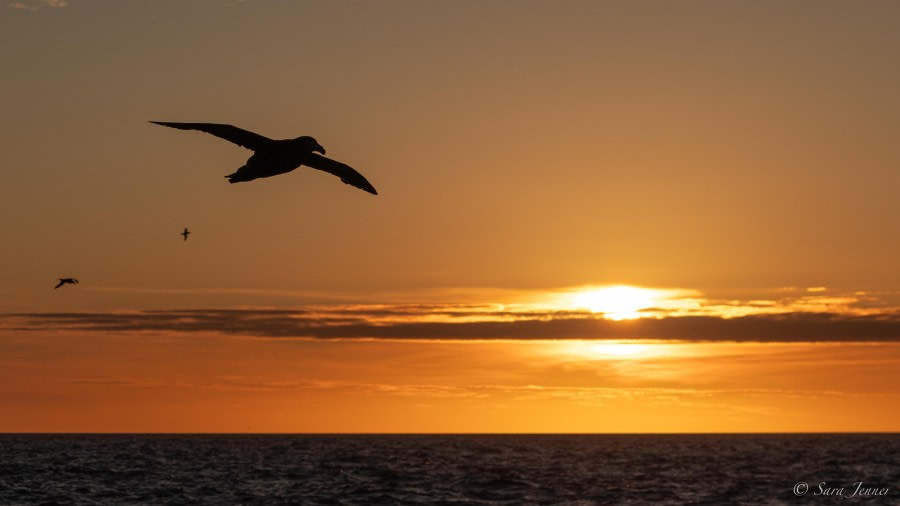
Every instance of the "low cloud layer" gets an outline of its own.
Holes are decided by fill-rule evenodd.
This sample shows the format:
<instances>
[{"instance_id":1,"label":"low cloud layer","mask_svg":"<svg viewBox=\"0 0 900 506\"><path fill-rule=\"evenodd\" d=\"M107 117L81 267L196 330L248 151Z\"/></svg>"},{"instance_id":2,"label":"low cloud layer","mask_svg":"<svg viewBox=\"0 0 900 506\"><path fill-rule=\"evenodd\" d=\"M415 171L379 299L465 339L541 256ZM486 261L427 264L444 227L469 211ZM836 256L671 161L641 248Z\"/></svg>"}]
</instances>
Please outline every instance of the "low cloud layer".
<instances>
[{"instance_id":1,"label":"low cloud layer","mask_svg":"<svg viewBox=\"0 0 900 506\"><path fill-rule=\"evenodd\" d=\"M893 313L869 315L852 315L828 312L763 314L726 318L714 316L678 316L612 321L590 313L569 311L512 311L492 306L414 305L314 307L296 310L267 310L255 309L233 310L155 310L151 311L17 314L0 317L0 329L23 331L83 331L113 333L145 332L187 334L196 333L215 333L270 338L442 340L541 339L606 339L765 342L900 342L900 315Z\"/></svg>"},{"instance_id":2,"label":"low cloud layer","mask_svg":"<svg viewBox=\"0 0 900 506\"><path fill-rule=\"evenodd\" d=\"M32 11L37 10L43 7L60 8L68 7L70 3L66 0L15 0L7 2L7 6L10 8L20 10L30 10Z\"/></svg>"}]
</instances>

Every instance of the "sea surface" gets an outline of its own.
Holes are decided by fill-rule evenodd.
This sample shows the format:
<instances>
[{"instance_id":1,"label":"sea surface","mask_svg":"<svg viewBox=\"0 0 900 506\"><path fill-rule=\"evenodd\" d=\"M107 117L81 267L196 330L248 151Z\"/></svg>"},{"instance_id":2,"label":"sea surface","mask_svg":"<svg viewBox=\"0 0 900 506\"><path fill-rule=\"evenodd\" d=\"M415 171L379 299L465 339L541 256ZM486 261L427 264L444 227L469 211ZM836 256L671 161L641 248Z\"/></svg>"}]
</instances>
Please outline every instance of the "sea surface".
<instances>
[{"instance_id":1,"label":"sea surface","mask_svg":"<svg viewBox=\"0 0 900 506\"><path fill-rule=\"evenodd\" d=\"M262 504L472 504L495 505L544 504L823 504L900 504L900 434L634 435L194 435L0 434L0 504L91 504Z\"/></svg>"}]
</instances>

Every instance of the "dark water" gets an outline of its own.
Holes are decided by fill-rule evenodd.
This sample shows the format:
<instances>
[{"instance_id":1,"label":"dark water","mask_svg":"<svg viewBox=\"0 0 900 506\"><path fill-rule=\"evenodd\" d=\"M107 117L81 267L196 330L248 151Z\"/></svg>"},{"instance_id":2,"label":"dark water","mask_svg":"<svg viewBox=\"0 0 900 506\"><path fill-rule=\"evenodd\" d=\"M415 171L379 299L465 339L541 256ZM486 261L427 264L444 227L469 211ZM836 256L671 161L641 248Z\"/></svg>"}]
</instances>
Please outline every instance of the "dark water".
<instances>
[{"instance_id":1,"label":"dark water","mask_svg":"<svg viewBox=\"0 0 900 506\"><path fill-rule=\"evenodd\" d=\"M0 435L0 504L484 504L690 504L873 503L900 504L900 435L278 435L5 435ZM805 496L794 495L798 481L810 484Z\"/></svg>"}]
</instances>

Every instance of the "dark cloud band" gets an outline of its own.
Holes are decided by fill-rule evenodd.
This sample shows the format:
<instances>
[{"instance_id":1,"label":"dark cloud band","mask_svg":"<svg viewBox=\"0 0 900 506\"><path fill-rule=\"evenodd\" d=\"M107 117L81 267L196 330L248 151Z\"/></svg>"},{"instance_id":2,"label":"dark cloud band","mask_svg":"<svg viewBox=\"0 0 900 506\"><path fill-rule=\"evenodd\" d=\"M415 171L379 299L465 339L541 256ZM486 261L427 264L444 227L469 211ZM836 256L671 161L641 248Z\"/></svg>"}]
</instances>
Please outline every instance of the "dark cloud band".
<instances>
[{"instance_id":1,"label":"dark cloud band","mask_svg":"<svg viewBox=\"0 0 900 506\"><path fill-rule=\"evenodd\" d=\"M41 330L111 332L216 333L274 338L338 339L342 338L479 340L484 339L639 339L699 341L778 342L900 342L900 317L893 314L860 316L831 313L793 313L725 318L710 316L689 316L610 321L588 313L495 311L473 306L403 306L370 308L355 306L344 308L315 308L296 310L184 310L88 313L36 313L1 316L2 328L23 331Z\"/></svg>"}]
</instances>

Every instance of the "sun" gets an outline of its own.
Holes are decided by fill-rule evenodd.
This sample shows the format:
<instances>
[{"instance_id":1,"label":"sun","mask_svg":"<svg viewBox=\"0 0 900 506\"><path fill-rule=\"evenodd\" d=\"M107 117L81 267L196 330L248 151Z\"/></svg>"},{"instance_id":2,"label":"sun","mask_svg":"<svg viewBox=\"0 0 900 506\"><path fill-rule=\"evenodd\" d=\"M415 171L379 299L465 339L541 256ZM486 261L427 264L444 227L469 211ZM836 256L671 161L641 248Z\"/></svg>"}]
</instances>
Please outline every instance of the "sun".
<instances>
[{"instance_id":1,"label":"sun","mask_svg":"<svg viewBox=\"0 0 900 506\"><path fill-rule=\"evenodd\" d=\"M658 301L666 296L664 291L620 285L596 289L584 290L572 294L569 305L576 309L585 309L595 313L602 313L604 318L616 320L632 319L641 317L641 310L654 307Z\"/></svg>"},{"instance_id":2,"label":"sun","mask_svg":"<svg viewBox=\"0 0 900 506\"><path fill-rule=\"evenodd\" d=\"M599 318L615 321L642 318L660 318L665 316L694 314L703 308L705 300L697 290L666 288L652 288L623 285L584 285L561 290L535 298L529 303L535 308L550 308L555 310L596 313Z\"/></svg>"}]
</instances>

